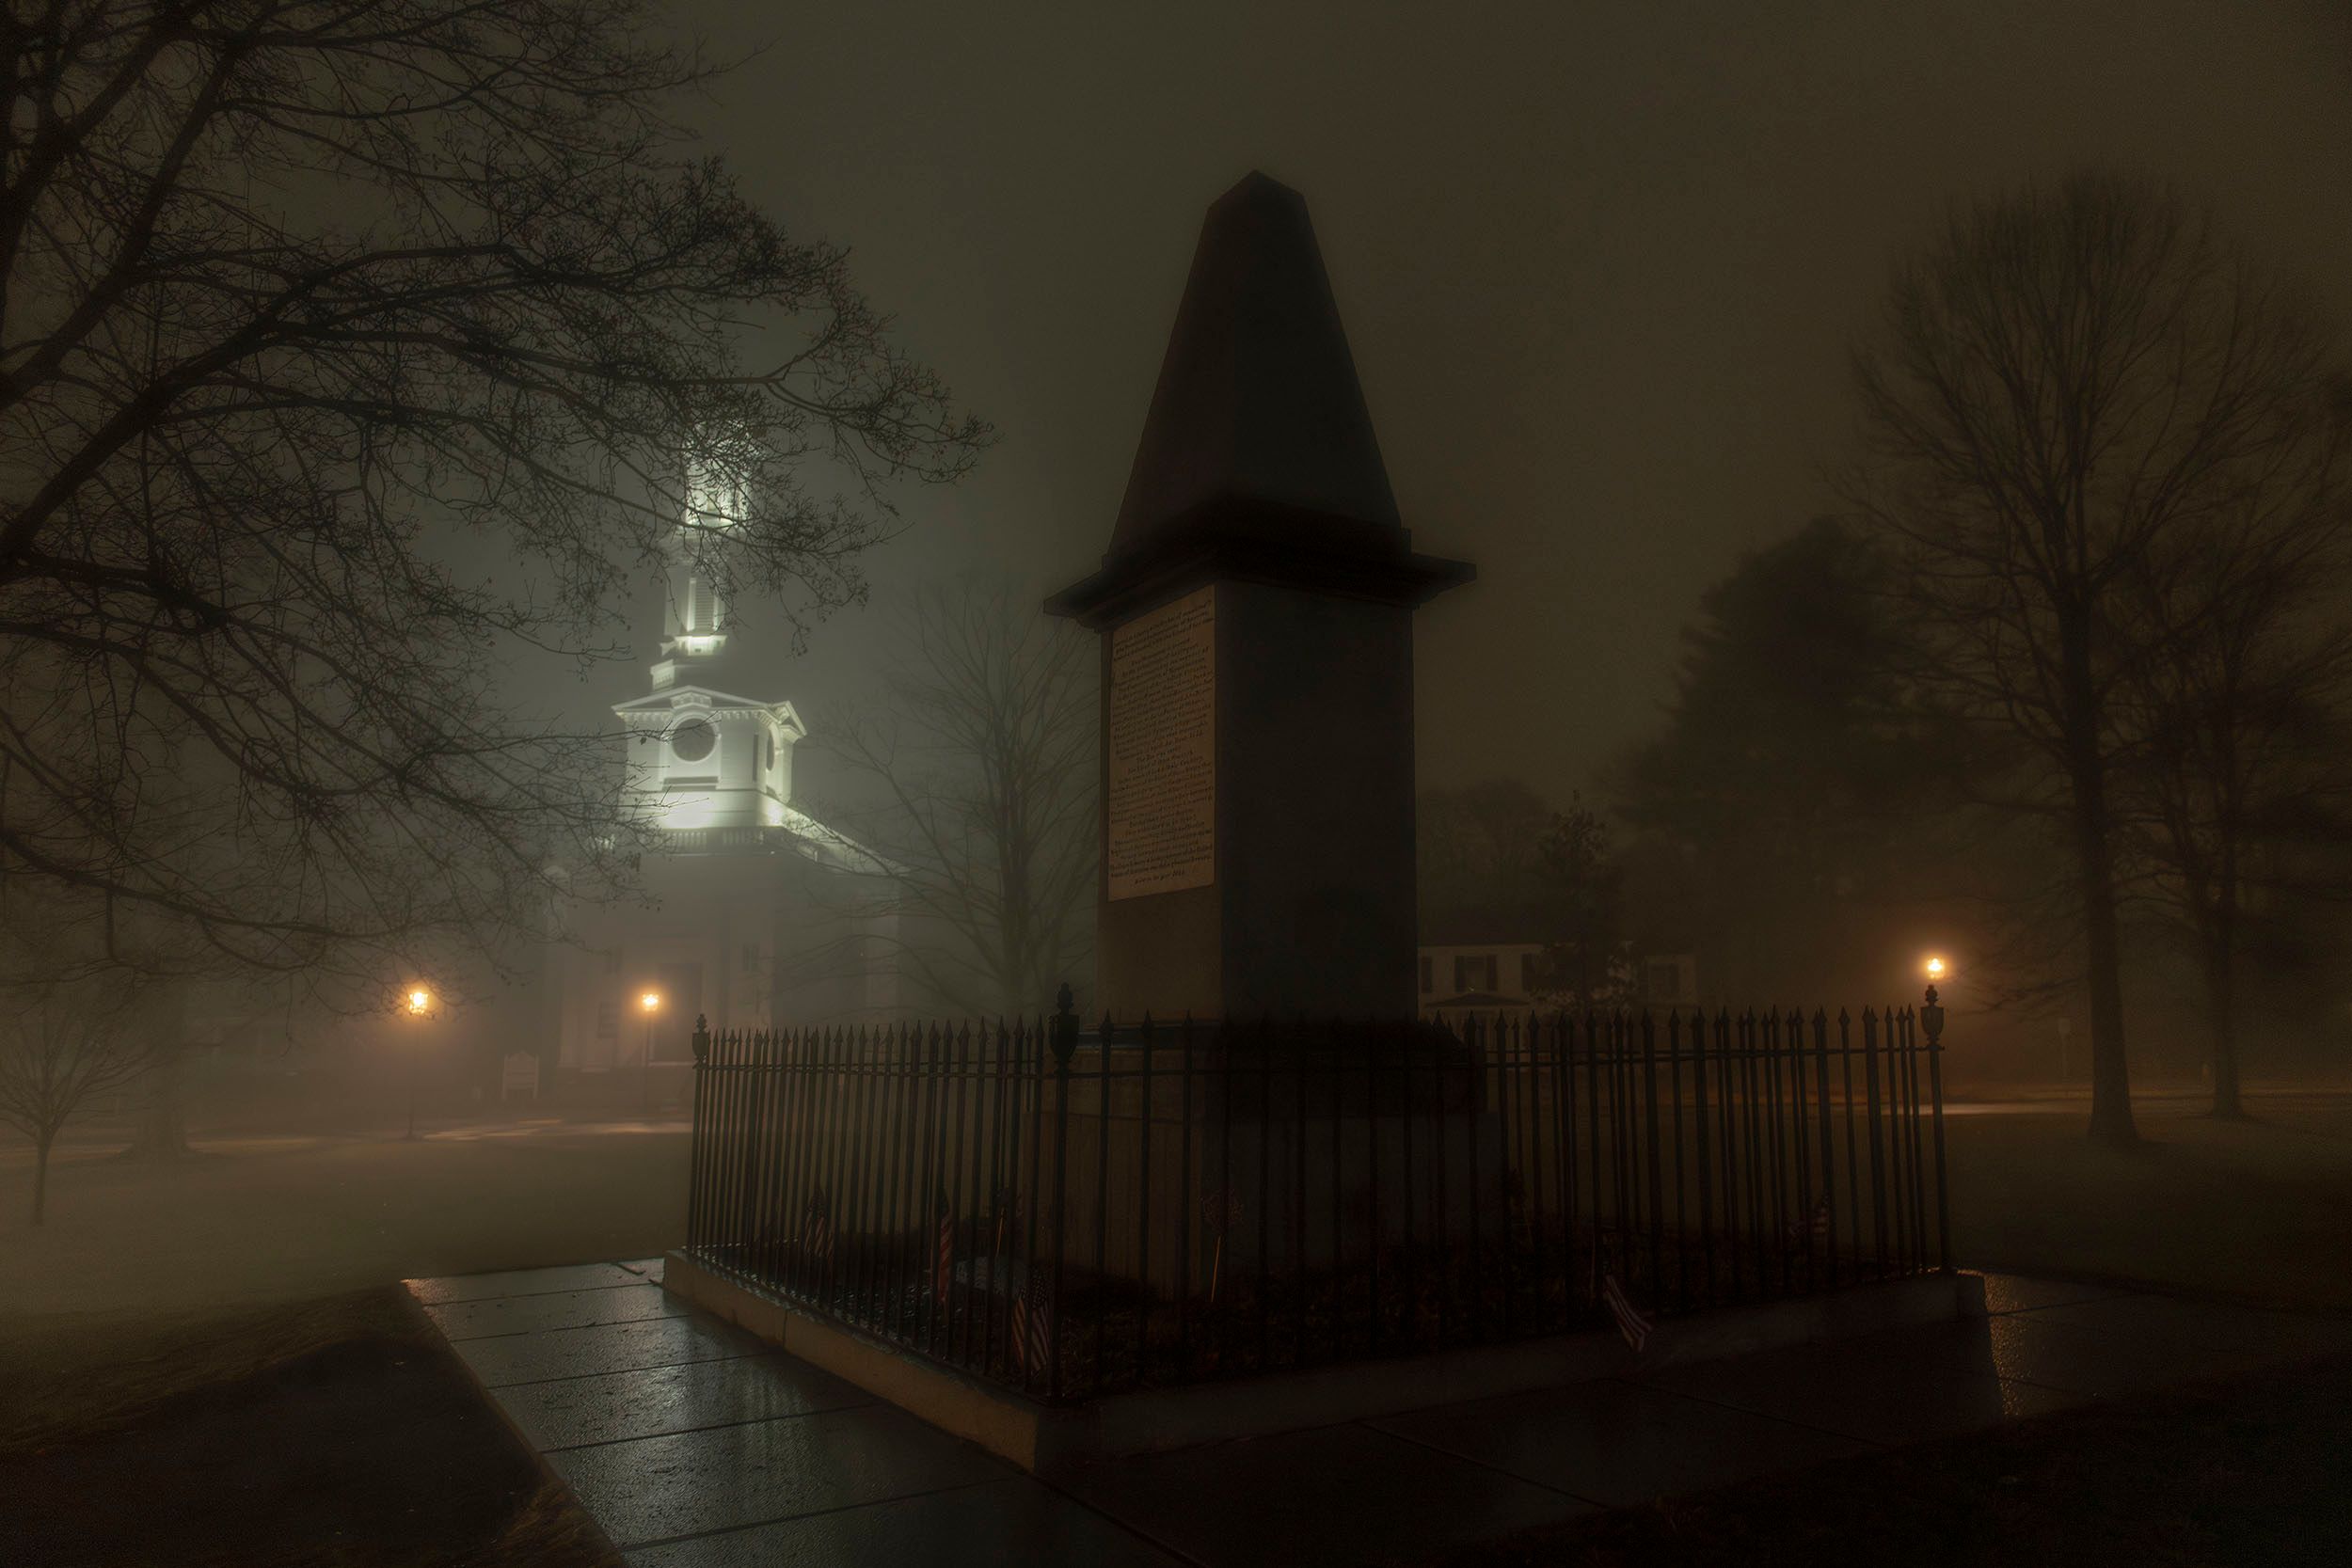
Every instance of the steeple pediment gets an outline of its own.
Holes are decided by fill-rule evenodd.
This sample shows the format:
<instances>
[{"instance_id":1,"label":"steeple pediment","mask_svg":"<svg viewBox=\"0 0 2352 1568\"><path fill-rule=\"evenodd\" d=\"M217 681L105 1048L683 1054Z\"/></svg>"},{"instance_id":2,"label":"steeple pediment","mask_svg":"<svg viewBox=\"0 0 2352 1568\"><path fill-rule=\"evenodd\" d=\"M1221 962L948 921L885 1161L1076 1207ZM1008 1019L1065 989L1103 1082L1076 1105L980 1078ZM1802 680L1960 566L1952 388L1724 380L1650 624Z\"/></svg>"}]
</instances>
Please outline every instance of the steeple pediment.
<instances>
[{"instance_id":1,"label":"steeple pediment","mask_svg":"<svg viewBox=\"0 0 2352 1568\"><path fill-rule=\"evenodd\" d=\"M707 687L689 685L662 689L614 705L613 712L625 719L632 715L658 714L690 708L750 710L772 714L796 740L806 734L806 728L790 701L775 703L727 693Z\"/></svg>"}]
</instances>

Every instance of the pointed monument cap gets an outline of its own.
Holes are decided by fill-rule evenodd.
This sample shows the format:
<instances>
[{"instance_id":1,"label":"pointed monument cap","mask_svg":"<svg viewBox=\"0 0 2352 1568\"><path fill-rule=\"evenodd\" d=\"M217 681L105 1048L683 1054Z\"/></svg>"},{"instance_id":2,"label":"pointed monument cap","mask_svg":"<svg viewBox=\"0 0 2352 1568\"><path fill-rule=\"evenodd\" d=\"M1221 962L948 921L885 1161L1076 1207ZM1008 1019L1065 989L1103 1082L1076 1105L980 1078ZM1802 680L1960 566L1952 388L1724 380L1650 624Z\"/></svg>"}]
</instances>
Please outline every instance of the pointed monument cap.
<instances>
[{"instance_id":1,"label":"pointed monument cap","mask_svg":"<svg viewBox=\"0 0 2352 1568\"><path fill-rule=\"evenodd\" d=\"M1047 611L1097 623L1177 580L1207 570L1415 604L1475 576L1470 565L1411 553L1303 197L1262 173L1252 172L1211 205L1204 221L1103 569L1048 599Z\"/></svg>"},{"instance_id":2,"label":"pointed monument cap","mask_svg":"<svg viewBox=\"0 0 2352 1568\"><path fill-rule=\"evenodd\" d=\"M1397 527L1397 509L1304 198L1295 190L1254 171L1217 199L1207 213L1111 542L1113 554L1136 547L1159 528L1221 498L1246 498L1361 524Z\"/></svg>"}]
</instances>

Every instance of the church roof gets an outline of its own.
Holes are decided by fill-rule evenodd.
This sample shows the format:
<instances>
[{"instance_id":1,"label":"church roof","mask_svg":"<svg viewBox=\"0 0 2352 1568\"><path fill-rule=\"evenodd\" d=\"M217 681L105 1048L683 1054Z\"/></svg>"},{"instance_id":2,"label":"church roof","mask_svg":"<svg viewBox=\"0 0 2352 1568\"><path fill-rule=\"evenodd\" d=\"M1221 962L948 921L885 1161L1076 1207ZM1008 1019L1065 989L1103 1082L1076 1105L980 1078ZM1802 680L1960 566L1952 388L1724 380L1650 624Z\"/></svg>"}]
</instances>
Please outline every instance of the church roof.
<instances>
[{"instance_id":1,"label":"church roof","mask_svg":"<svg viewBox=\"0 0 2352 1568\"><path fill-rule=\"evenodd\" d=\"M658 829L666 853L691 855L786 851L831 870L869 877L897 878L905 876L908 868L798 809L785 805L778 822Z\"/></svg>"},{"instance_id":2,"label":"church roof","mask_svg":"<svg viewBox=\"0 0 2352 1568\"><path fill-rule=\"evenodd\" d=\"M1132 548L1162 525L1216 499L1241 497L1365 524L1398 526L1397 509L1304 199L1298 192L1253 171L1208 210L1112 538L1113 553Z\"/></svg>"},{"instance_id":3,"label":"church roof","mask_svg":"<svg viewBox=\"0 0 2352 1568\"><path fill-rule=\"evenodd\" d=\"M784 827L811 847L817 857L839 869L875 876L904 876L906 868L802 811L788 805L784 808Z\"/></svg>"}]
</instances>

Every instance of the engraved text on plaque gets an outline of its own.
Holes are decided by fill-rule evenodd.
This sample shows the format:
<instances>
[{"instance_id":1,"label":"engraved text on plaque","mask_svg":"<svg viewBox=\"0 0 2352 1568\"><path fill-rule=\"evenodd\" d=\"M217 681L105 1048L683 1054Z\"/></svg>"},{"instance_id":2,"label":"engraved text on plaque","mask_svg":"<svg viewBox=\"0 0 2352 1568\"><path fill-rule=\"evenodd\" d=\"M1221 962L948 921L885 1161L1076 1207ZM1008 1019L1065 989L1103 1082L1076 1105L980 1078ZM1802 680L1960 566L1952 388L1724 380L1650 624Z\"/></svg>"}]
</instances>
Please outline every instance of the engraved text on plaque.
<instances>
[{"instance_id":1,"label":"engraved text on plaque","mask_svg":"<svg viewBox=\"0 0 2352 1568\"><path fill-rule=\"evenodd\" d=\"M1216 784L1215 730L1215 589L1208 586L1114 629L1111 636L1108 736L1107 859L1108 896L1117 899L1205 886L1214 880Z\"/></svg>"}]
</instances>

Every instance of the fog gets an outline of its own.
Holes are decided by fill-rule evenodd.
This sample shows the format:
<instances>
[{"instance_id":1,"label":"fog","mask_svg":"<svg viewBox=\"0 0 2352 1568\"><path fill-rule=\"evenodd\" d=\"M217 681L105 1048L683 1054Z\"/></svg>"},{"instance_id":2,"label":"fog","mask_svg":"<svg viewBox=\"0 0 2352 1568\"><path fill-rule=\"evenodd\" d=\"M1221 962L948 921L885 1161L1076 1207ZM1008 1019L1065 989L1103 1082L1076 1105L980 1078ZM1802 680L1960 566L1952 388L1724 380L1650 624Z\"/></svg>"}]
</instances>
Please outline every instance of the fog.
<instances>
[{"instance_id":1,"label":"fog","mask_svg":"<svg viewBox=\"0 0 2352 1568\"><path fill-rule=\"evenodd\" d=\"M1418 768L1437 786L1506 775L1563 796L1653 726L1700 592L1737 560L1838 504L1821 472L1849 457L1848 344L1869 323L1896 253L1932 239L1951 204L2099 165L2170 180L2352 317L2352 239L2328 194L2352 178L2352 42L2343 8L2322 5L1795 6L1597 5L1486 12L1434 29L1413 8L1189 7L1149 23L1052 5L988 18L955 6L893 3L764 23L727 6L702 13L715 52L759 52L712 88L708 140L791 229L851 246L857 281L1003 438L965 485L907 499L907 531L869 563L879 594L924 575L988 566L1052 590L1090 571L1105 546L1204 204L1254 166L1308 198L1404 518L1420 548L1480 562L1484 580L1423 615L1417 648ZM864 617L840 615L780 677L795 701L854 689L874 655ZM634 673L544 688L588 721L637 687Z\"/></svg>"},{"instance_id":2,"label":"fog","mask_svg":"<svg viewBox=\"0 0 2352 1568\"><path fill-rule=\"evenodd\" d=\"M951 1375L1028 1415L1089 1399L1558 1332L1614 1400L1690 1397L1699 1437L1589 1444L1611 1464L1714 1456L1600 1484L1554 1430L1496 1461L1432 1439L1390 1465L1526 1494L1425 1521L1753 1479L1723 1454L1951 1438L1963 1461L1806 1497L1837 1521L1892 1495L1927 1499L1882 1539L1796 1538L1795 1556L1916 1555L2015 1481L2000 1529L2085 1560L2105 1497L2034 1442L2169 1486L2200 1530L2217 1477L2265 1476L2213 1536L2115 1504L2188 1551L2316 1537L2312 1497L2261 1443L2344 1452L2352 1288L2352 8L2342 1L787 8L684 0L675 31L729 69L663 103L792 243L844 250L879 328L805 287L806 323L850 321L835 399L793 405L811 451L864 453L888 532L800 644L771 594L715 611L696 546L584 518L566 488L608 451L659 466L673 430L764 429L746 416L786 341L766 302L806 254L769 244L720 182L631 185L627 116L567 123L450 200L627 214L444 333L437 276L344 317L256 373L253 423L72 467L119 392L126 421L166 328L201 335L220 240L179 211L181 318L72 272L132 204L40 194L52 271L25 281L0 245L0 287L50 303L86 288L100 348L0 342L0 1560L612 1563L981 1481L1184 1560L1249 1560L1242 1479L1142 1478L1123 1503L860 1380L852 1355L806 1375L751 1327L805 1313L873 1359ZM1147 548L1106 554L1204 231L1321 322L1300 197L1415 562L1377 510L1248 492L1138 521ZM2084 447L2146 451L2039 513L1963 436L2076 416L2065 331L2034 314L2133 272L2190 278L2116 375L2156 388ZM559 587L512 540L612 543L616 586L570 648L475 586ZM1843 1357L1815 1294L1898 1303L1931 1393ZM268 186L283 227L374 210L351 173ZM1950 1429L1891 1434L1799 1405L1852 1385ZM2150 1398L2175 1370L2236 1414L2131 1405L2141 1449L2112 1446L2105 1401ZM1811 1357L1758 1376L1690 1371L1751 1324ZM2309 1393L2226 1381L2309 1349ZM514 484L503 535L453 494ZM377 514L381 474L453 492ZM1354 1494L1308 1561L1390 1502ZM803 466L818 517L856 463ZM106 144L89 166L133 179L151 149ZM2177 437L2170 405L2203 404L2214 440ZM1349 1443L1427 1397L1344 1417ZM884 1274L836 1292L835 1246ZM369 239L435 209L430 178Z\"/></svg>"}]
</instances>

